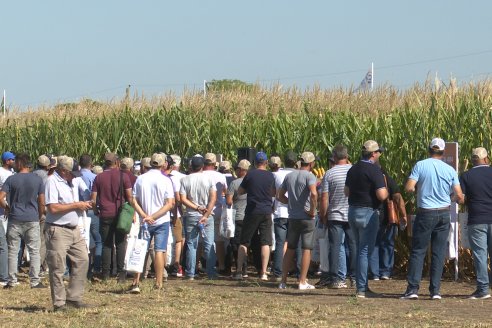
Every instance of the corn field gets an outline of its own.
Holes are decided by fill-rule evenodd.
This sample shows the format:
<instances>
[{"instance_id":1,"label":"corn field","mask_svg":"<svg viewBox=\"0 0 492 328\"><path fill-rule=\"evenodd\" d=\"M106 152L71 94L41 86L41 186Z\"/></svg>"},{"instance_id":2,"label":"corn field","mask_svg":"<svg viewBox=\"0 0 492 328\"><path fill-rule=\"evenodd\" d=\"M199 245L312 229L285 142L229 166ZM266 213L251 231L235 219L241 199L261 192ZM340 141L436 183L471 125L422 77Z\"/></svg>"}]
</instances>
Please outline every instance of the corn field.
<instances>
[{"instance_id":1,"label":"corn field","mask_svg":"<svg viewBox=\"0 0 492 328\"><path fill-rule=\"evenodd\" d=\"M268 89L256 88L246 91L211 93L205 98L202 93L186 92L179 97L172 94L148 98L141 94L125 100L103 103L87 100L76 103L31 109L28 113L11 111L3 120L0 130L1 150L24 151L36 156L43 153L65 154L77 157L85 152L93 155L97 162L101 160L105 152L113 151L123 156L142 158L158 151L189 157L196 153L215 152L234 162L237 148L248 146L271 153L283 154L288 148L298 152L306 150L314 152L322 159L320 165L327 167L327 160L333 147L341 142L348 147L352 162L358 159L361 146L366 139L374 139L387 150L381 158L382 165L401 187L415 162L427 157L427 144L435 135L447 141L457 141L460 146L460 171L469 168L468 158L473 148L481 146L491 150L492 96L492 82L485 81L458 87L452 83L447 87L429 85L416 85L407 91L399 91L390 87L382 87L370 93L359 93L344 89L324 90L317 88L303 91L293 88L283 90L279 85ZM408 259L408 241L403 235L397 242L397 265L403 267ZM403 195L408 202L408 211L413 212L413 202L410 195ZM469 258L463 269L468 272L472 269Z\"/></svg>"}]
</instances>

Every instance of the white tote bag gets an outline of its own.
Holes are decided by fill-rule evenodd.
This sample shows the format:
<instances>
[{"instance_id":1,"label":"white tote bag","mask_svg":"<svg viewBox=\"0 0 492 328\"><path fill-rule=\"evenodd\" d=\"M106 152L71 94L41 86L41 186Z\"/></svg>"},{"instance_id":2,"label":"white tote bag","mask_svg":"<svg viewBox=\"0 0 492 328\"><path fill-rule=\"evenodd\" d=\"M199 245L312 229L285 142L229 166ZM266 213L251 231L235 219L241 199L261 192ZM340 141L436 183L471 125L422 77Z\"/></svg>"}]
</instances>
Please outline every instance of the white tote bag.
<instances>
[{"instance_id":1,"label":"white tote bag","mask_svg":"<svg viewBox=\"0 0 492 328\"><path fill-rule=\"evenodd\" d=\"M232 238L234 237L235 229L235 220L236 210L231 208L227 208L224 215L221 216L220 229L219 231L221 236L225 238Z\"/></svg>"},{"instance_id":2,"label":"white tote bag","mask_svg":"<svg viewBox=\"0 0 492 328\"><path fill-rule=\"evenodd\" d=\"M91 217L87 217L86 211L83 211L82 215L80 217L79 215L78 227L80 230L81 235L84 240L85 240L88 252L89 254L90 252L90 231Z\"/></svg>"},{"instance_id":3,"label":"white tote bag","mask_svg":"<svg viewBox=\"0 0 492 328\"><path fill-rule=\"evenodd\" d=\"M148 242L143 239L139 239L135 237L130 237L128 240L127 248L125 256L125 265L124 269L129 272L142 273L145 261L148 246Z\"/></svg>"}]
</instances>

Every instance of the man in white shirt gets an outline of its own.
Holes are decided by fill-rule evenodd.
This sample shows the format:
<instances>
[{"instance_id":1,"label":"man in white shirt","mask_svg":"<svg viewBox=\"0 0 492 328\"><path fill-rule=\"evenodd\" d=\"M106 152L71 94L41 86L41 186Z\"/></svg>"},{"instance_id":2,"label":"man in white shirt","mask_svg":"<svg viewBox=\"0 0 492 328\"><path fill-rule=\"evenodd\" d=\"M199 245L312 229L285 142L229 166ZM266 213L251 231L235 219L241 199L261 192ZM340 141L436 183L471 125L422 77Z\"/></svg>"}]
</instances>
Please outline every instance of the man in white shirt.
<instances>
[{"instance_id":1,"label":"man in white shirt","mask_svg":"<svg viewBox=\"0 0 492 328\"><path fill-rule=\"evenodd\" d=\"M169 164L169 176L172 182L174 191L175 201L175 205L171 214L171 225L173 236L175 242L174 253L174 264L171 268L171 276L183 277L183 270L180 264L182 251L184 244L184 238L182 216L182 211L179 192L181 184L181 178L187 176L179 171L181 163L181 157L175 154L169 156L173 159Z\"/></svg>"},{"instance_id":2,"label":"man in white shirt","mask_svg":"<svg viewBox=\"0 0 492 328\"><path fill-rule=\"evenodd\" d=\"M0 286L5 286L8 281L8 250L6 234L6 229L4 229L7 225L7 217L5 216L5 212L3 208L0 208ZM15 160L15 155L12 153L7 151L2 154L2 167L0 167L0 189L2 187L7 178L13 174L12 170L14 166Z\"/></svg>"},{"instance_id":3,"label":"man in white shirt","mask_svg":"<svg viewBox=\"0 0 492 328\"><path fill-rule=\"evenodd\" d=\"M142 221L141 224L147 223L150 236L149 241L154 237L154 244L155 260L154 264L156 275L156 283L155 288L159 290L162 288L163 275L164 271L170 224L170 211L174 206L174 192L171 180L167 177L163 175L161 171L166 161L165 155L160 153L156 153L152 155L150 163L152 167L148 172L138 177L133 189L134 201L134 206ZM129 292L138 293L141 292L138 285L141 274L137 273ZM143 228L140 232L143 233Z\"/></svg>"},{"instance_id":4,"label":"man in white shirt","mask_svg":"<svg viewBox=\"0 0 492 328\"><path fill-rule=\"evenodd\" d=\"M275 248L273 262L273 272L275 280L280 281L282 274L282 267L283 259L286 249L286 240L288 224L288 205L281 202L275 199L274 204L274 224L275 244ZM275 178L275 186L276 190L279 190L286 176L295 170L294 167L297 160L297 155L292 151L288 151L284 158L285 168L281 169L282 162L279 156L272 156L269 161L270 168ZM298 251L296 255L300 255Z\"/></svg>"}]
</instances>

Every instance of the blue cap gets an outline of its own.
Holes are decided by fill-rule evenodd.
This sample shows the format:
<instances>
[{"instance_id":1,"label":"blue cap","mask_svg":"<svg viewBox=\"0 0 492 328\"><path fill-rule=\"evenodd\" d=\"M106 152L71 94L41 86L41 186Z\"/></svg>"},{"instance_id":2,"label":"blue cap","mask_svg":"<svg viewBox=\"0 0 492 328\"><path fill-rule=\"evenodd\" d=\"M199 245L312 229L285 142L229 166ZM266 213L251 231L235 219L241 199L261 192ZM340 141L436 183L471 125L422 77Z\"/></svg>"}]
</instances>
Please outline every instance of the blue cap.
<instances>
[{"instance_id":1,"label":"blue cap","mask_svg":"<svg viewBox=\"0 0 492 328\"><path fill-rule=\"evenodd\" d=\"M15 155L11 152L7 151L2 154L2 158L1 156L3 162L4 162L8 160L12 160L11 159L15 160Z\"/></svg>"},{"instance_id":2,"label":"blue cap","mask_svg":"<svg viewBox=\"0 0 492 328\"><path fill-rule=\"evenodd\" d=\"M257 152L256 156L255 158L256 162L264 162L268 160L268 158L266 154L267 153L261 152Z\"/></svg>"}]
</instances>

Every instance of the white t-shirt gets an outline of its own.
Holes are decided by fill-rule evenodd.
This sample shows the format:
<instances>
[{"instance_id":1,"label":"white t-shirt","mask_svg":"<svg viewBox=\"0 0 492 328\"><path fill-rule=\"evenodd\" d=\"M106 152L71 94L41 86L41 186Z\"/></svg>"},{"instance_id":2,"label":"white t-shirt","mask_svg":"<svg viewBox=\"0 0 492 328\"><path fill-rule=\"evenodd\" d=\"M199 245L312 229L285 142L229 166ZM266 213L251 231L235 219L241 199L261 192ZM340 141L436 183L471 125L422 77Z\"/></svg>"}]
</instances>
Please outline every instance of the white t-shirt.
<instances>
[{"instance_id":1,"label":"white t-shirt","mask_svg":"<svg viewBox=\"0 0 492 328\"><path fill-rule=\"evenodd\" d=\"M0 167L0 190L9 176L13 175L13 172L2 167ZM0 208L0 216L3 216L5 212L6 211L2 208Z\"/></svg>"},{"instance_id":2,"label":"white t-shirt","mask_svg":"<svg viewBox=\"0 0 492 328\"><path fill-rule=\"evenodd\" d=\"M181 184L181 179L186 176L186 175L178 171L172 170L170 176L173 186L173 188L175 193L179 193L180 192ZM177 212L177 218L181 217L181 213L179 208Z\"/></svg>"},{"instance_id":3,"label":"white t-shirt","mask_svg":"<svg viewBox=\"0 0 492 328\"><path fill-rule=\"evenodd\" d=\"M167 199L174 199L174 189L170 178L163 175L159 169L152 169L138 177L133 188L133 195L144 212L149 215L153 214L163 207L166 203ZM155 221L154 225L159 225L170 221L170 214L169 211Z\"/></svg>"},{"instance_id":4,"label":"white t-shirt","mask_svg":"<svg viewBox=\"0 0 492 328\"><path fill-rule=\"evenodd\" d=\"M288 205L281 202L275 199L274 206L274 218L287 218L289 217L288 210ZM277 191L281 186L284 180L287 175L295 170L296 169L287 168L285 169L280 169L276 172L272 172L275 178L275 187Z\"/></svg>"},{"instance_id":5,"label":"white t-shirt","mask_svg":"<svg viewBox=\"0 0 492 328\"><path fill-rule=\"evenodd\" d=\"M218 207L222 207L223 204L225 204L225 199L223 195L223 191L227 188L227 184L226 177L225 175L217 171L213 170L203 170L203 174L211 178L213 182L216 187L217 193L217 197L216 204L214 208L214 209Z\"/></svg>"}]
</instances>

